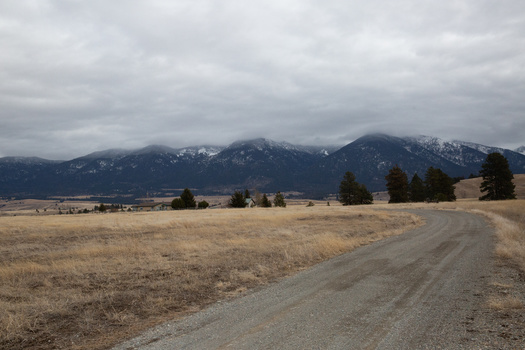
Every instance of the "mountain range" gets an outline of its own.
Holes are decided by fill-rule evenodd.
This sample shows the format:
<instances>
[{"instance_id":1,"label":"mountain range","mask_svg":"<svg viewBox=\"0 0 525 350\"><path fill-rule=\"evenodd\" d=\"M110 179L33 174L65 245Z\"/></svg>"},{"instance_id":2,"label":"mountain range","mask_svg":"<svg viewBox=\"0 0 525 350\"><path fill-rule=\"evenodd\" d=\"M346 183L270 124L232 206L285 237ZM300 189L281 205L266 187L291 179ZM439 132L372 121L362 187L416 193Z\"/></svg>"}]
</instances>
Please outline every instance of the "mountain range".
<instances>
[{"instance_id":1,"label":"mountain range","mask_svg":"<svg viewBox=\"0 0 525 350\"><path fill-rule=\"evenodd\" d=\"M141 197L147 194L158 196L178 195L182 188L189 187L197 194L231 194L234 190L255 189L261 192L272 193L279 191L296 192L312 198L321 198L331 193L337 193L339 184L346 171L353 171L358 182L364 183L370 191L384 191L386 186L385 176L391 168L397 164L407 173L409 180L417 172L422 179L429 166L439 168L452 177L466 177L477 174L488 153L501 152L508 160L513 174L525 173L525 156L523 148L515 151L461 141L446 141L430 136L406 137L396 137L383 134L373 134L364 136L343 147L298 146L283 142L276 142L266 139L259 139L235 142L228 146L199 146L176 149L159 145L153 145L137 150L114 149L93 153L68 161L54 161L33 157L10 157L0 158L0 197L35 197L89 195L95 196Z\"/></svg>"}]
</instances>

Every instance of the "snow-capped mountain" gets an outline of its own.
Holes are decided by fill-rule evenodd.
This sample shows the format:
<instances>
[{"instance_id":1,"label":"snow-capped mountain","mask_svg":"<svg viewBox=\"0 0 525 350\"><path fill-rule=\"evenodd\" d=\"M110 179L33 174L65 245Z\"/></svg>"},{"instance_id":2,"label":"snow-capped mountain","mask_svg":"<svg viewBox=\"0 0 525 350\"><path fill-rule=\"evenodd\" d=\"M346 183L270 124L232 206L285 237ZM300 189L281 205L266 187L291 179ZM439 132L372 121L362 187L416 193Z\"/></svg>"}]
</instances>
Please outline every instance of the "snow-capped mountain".
<instances>
[{"instance_id":1,"label":"snow-capped mountain","mask_svg":"<svg viewBox=\"0 0 525 350\"><path fill-rule=\"evenodd\" d=\"M423 136L417 137L406 137L402 139L408 143L407 150L412 151L410 144L415 144L439 157L442 157L451 162L459 166L468 167L472 165L477 165L485 160L487 154L492 152L487 152L485 153L479 149L468 145L468 143L459 141L446 141L435 137ZM416 155L418 153L416 149L415 151Z\"/></svg>"},{"instance_id":2,"label":"snow-capped mountain","mask_svg":"<svg viewBox=\"0 0 525 350\"><path fill-rule=\"evenodd\" d=\"M230 187L269 188L292 188L297 177L325 155L320 152L316 152L284 142L277 142L266 139L257 139L235 142L210 159L207 165L205 173L207 178L206 182L210 189L229 182Z\"/></svg>"},{"instance_id":3,"label":"snow-capped mountain","mask_svg":"<svg viewBox=\"0 0 525 350\"><path fill-rule=\"evenodd\" d=\"M514 150L515 152L525 155L525 146L522 146Z\"/></svg>"},{"instance_id":4,"label":"snow-capped mountain","mask_svg":"<svg viewBox=\"0 0 525 350\"><path fill-rule=\"evenodd\" d=\"M512 171L516 173L525 173L525 156L515 152L486 146L483 148L476 145L458 141L449 142L435 137L422 136L401 138L382 134L372 134L360 138L321 160L311 169L309 176L316 180L312 187L325 192L331 188L335 192L344 172L351 171L355 174L358 182L363 183L372 191L381 191L385 189L386 181L384 177L393 166L398 165L406 172L410 180L416 172L422 179L429 167L439 168L452 177L467 177L478 173L488 154L481 151L482 150L491 152L496 151L503 153L508 160Z\"/></svg>"},{"instance_id":5,"label":"snow-capped mountain","mask_svg":"<svg viewBox=\"0 0 525 350\"><path fill-rule=\"evenodd\" d=\"M307 195L321 197L329 193L336 193L342 177L346 171L352 171L356 176L358 182L363 183L372 191L385 190L385 176L396 163L411 177L417 172L422 179L429 166L440 168L451 177L466 176L478 173L489 152L497 151L505 155L514 173L525 173L525 155L512 151L460 141L445 141L434 137L422 136L400 138L382 134L365 135L344 147L299 146L265 139L237 141L228 146L195 146L176 149L160 145L154 145L136 150L113 149L94 153L68 161L55 162L36 158L20 158L12 157L0 158L0 196L31 196L92 194L142 195L146 193L169 194L182 188L191 187L198 193L230 193L235 189L256 188L261 192L292 191L303 192Z\"/></svg>"}]
</instances>

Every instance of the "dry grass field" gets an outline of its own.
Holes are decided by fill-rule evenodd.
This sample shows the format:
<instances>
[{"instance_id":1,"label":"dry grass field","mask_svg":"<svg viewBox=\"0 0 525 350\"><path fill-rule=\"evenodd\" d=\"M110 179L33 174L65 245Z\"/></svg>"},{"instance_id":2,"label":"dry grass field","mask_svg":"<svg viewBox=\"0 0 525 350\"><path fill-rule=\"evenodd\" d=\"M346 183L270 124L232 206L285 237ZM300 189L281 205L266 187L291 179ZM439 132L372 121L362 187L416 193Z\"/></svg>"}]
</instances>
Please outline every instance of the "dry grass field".
<instances>
[{"instance_id":1,"label":"dry grass field","mask_svg":"<svg viewBox=\"0 0 525 350\"><path fill-rule=\"evenodd\" d=\"M284 277L326 259L387 236L401 233L422 224L416 215L373 210L369 207L349 207L320 205L308 208L302 203L282 209L220 209L196 211L175 211L155 213L120 213L69 215L21 215L0 217L0 349L103 349L150 326L196 311L220 299L236 296L250 288Z\"/></svg>"},{"instance_id":2,"label":"dry grass field","mask_svg":"<svg viewBox=\"0 0 525 350\"><path fill-rule=\"evenodd\" d=\"M458 199L478 199L482 194L479 189L483 178L475 178L473 179L466 179L461 181L454 186L456 186L455 193ZM525 199L525 174L514 174L515 193L518 199Z\"/></svg>"},{"instance_id":3,"label":"dry grass field","mask_svg":"<svg viewBox=\"0 0 525 350\"><path fill-rule=\"evenodd\" d=\"M55 215L60 207L91 207L93 202L64 203L28 200L8 203L0 212L0 349L103 349L150 326L197 311L218 300L237 296L251 288L287 276L321 261L390 235L397 234L422 224L417 216L380 209L429 208L452 210L466 210L486 216L496 227L496 256L506 264L525 272L525 200L482 202L472 199L461 199L454 203L410 204L395 205L383 204L360 207L343 207L333 202L328 207L324 201L314 201L315 207L306 207L309 200L290 201L286 209L222 209L152 213L126 213ZM495 287L506 294L494 294L487 303L494 311L523 308L523 297L514 293L523 282L504 282L494 282ZM472 179L457 184L456 194L477 198L480 186ZM525 175L515 175L517 198L525 198ZM227 201L227 197L206 199L217 203Z\"/></svg>"}]
</instances>

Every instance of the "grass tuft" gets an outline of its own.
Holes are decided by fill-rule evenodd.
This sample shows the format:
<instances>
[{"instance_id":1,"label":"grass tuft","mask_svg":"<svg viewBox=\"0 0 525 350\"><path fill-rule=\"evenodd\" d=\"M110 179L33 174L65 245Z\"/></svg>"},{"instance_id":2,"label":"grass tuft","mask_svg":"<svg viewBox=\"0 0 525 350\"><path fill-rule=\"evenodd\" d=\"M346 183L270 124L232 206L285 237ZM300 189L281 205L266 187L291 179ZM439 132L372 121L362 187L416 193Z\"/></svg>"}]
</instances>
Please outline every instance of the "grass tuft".
<instances>
[{"instance_id":1,"label":"grass tuft","mask_svg":"<svg viewBox=\"0 0 525 350\"><path fill-rule=\"evenodd\" d=\"M489 298L488 305L491 309L499 311L520 310L524 308L522 301L517 298L513 296L508 295L504 296L493 297Z\"/></svg>"}]
</instances>

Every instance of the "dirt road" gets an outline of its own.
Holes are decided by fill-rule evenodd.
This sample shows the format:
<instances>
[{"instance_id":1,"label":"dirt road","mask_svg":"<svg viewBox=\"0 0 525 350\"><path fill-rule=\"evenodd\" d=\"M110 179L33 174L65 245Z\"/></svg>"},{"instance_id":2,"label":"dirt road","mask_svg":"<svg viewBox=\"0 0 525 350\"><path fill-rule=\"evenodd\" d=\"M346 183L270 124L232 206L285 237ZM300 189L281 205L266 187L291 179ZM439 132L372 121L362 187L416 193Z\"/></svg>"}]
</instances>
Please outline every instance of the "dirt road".
<instances>
[{"instance_id":1,"label":"dirt road","mask_svg":"<svg viewBox=\"0 0 525 350\"><path fill-rule=\"evenodd\" d=\"M462 212L448 211L414 211L426 218L427 224L419 229L366 246L316 266L295 276L232 301L220 303L185 319L158 327L115 348L120 349L382 349L458 349L485 348L487 334L471 330L474 317L484 302L481 291L486 288L492 249L492 231L481 217Z\"/></svg>"}]
</instances>

